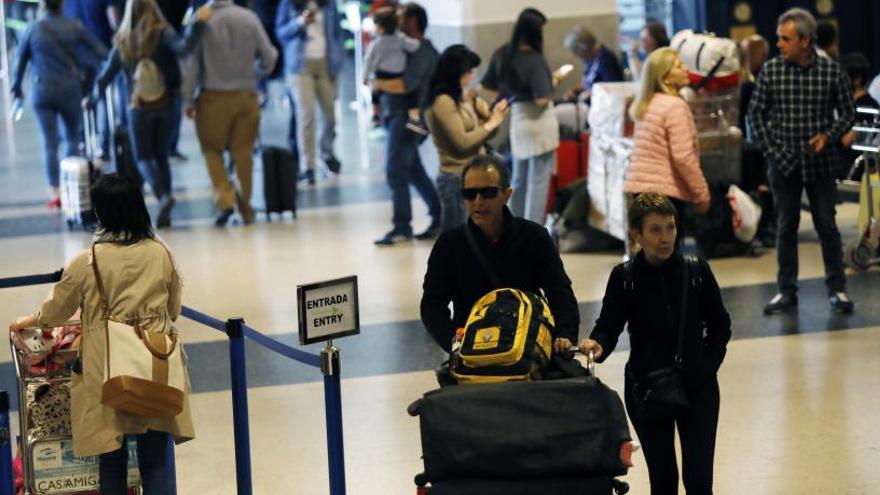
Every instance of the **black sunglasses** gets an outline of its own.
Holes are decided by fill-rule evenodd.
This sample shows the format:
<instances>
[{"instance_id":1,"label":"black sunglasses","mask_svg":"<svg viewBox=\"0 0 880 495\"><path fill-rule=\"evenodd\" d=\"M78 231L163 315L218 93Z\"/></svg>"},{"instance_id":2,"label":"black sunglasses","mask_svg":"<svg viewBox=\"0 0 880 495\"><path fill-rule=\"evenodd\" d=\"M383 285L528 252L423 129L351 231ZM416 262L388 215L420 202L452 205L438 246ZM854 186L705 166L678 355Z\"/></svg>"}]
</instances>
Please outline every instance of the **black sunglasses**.
<instances>
[{"instance_id":1,"label":"black sunglasses","mask_svg":"<svg viewBox=\"0 0 880 495\"><path fill-rule=\"evenodd\" d=\"M478 194L485 199L491 199L496 197L501 189L499 186L490 186L489 187L475 188L461 188L461 196L466 200L471 201L475 200Z\"/></svg>"}]
</instances>

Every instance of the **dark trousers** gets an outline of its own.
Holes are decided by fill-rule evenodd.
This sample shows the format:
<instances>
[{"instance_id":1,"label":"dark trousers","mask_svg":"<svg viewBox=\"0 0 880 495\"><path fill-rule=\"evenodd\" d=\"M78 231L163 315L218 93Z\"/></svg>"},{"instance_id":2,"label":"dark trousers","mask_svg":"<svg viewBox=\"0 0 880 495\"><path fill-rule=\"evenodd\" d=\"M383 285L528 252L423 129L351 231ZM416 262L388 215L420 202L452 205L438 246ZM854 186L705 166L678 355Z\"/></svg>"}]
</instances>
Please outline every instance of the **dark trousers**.
<instances>
[{"instance_id":1,"label":"dark trousers","mask_svg":"<svg viewBox=\"0 0 880 495\"><path fill-rule=\"evenodd\" d=\"M392 221L396 232L407 235L412 233L411 221L412 217L410 194L410 185L414 186L428 206L433 224L439 225L441 218L441 208L438 194L421 161L418 150L419 136L406 128L408 117L406 112L385 117L385 125L388 134L386 152L386 171L387 181L392 193L393 216Z\"/></svg>"},{"instance_id":2,"label":"dark trousers","mask_svg":"<svg viewBox=\"0 0 880 495\"><path fill-rule=\"evenodd\" d=\"M130 127L129 131L132 142L134 155L140 173L148 182L157 198L161 198L172 193L171 173L169 162L169 149L174 123L174 104L170 101L165 105L159 108L147 109L129 109L129 115Z\"/></svg>"},{"instance_id":3,"label":"dark trousers","mask_svg":"<svg viewBox=\"0 0 880 495\"><path fill-rule=\"evenodd\" d=\"M167 461L169 438L169 433L149 430L145 433L140 435L134 435L137 445L138 465L143 486L143 495L166 495L172 492L167 469ZM100 486L101 495L125 495L127 491L127 477L128 455L127 445L124 441L122 447L118 450L103 454L99 456Z\"/></svg>"},{"instance_id":4,"label":"dark trousers","mask_svg":"<svg viewBox=\"0 0 880 495\"><path fill-rule=\"evenodd\" d=\"M674 442L675 428L678 428L682 454L682 477L684 486L688 495L712 495L715 442L720 404L718 383L716 376L695 383L685 382L690 406L677 412L673 415L653 416L645 412L633 394L632 380L628 377L625 386L625 401L627 410L642 447L649 473L651 495L677 495L679 477Z\"/></svg>"},{"instance_id":5,"label":"dark trousers","mask_svg":"<svg viewBox=\"0 0 880 495\"><path fill-rule=\"evenodd\" d=\"M800 219L802 191L806 191L815 228L819 236L825 270L825 282L829 294L846 290L841 237L836 222L836 209L837 189L834 177L821 178L811 182L805 182L799 177L786 177L771 163L769 169L769 181L776 208L777 239L778 285L781 293L795 294L797 290L798 264L798 231Z\"/></svg>"},{"instance_id":6,"label":"dark trousers","mask_svg":"<svg viewBox=\"0 0 880 495\"><path fill-rule=\"evenodd\" d=\"M78 84L59 85L38 82L33 85L32 105L37 118L43 139L43 163L48 183L52 187L59 187L60 169L59 145L64 142L63 157L79 155L79 141L82 134L82 123L81 92ZM62 124L59 131L59 120Z\"/></svg>"}]
</instances>

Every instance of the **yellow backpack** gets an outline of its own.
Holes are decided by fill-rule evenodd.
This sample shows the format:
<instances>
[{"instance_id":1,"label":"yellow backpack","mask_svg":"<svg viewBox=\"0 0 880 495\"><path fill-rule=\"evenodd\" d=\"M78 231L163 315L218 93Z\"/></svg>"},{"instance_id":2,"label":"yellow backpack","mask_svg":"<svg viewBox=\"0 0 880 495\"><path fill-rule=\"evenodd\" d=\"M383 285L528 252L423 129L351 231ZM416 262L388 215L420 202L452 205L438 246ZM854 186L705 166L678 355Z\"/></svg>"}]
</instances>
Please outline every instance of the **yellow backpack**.
<instances>
[{"instance_id":1,"label":"yellow backpack","mask_svg":"<svg viewBox=\"0 0 880 495\"><path fill-rule=\"evenodd\" d=\"M451 372L459 383L493 383L520 380L538 380L544 378L552 352L552 338L551 333L555 323L546 300L541 296L511 288L502 288L486 294L474 304L461 337L460 346L453 354Z\"/></svg>"}]
</instances>

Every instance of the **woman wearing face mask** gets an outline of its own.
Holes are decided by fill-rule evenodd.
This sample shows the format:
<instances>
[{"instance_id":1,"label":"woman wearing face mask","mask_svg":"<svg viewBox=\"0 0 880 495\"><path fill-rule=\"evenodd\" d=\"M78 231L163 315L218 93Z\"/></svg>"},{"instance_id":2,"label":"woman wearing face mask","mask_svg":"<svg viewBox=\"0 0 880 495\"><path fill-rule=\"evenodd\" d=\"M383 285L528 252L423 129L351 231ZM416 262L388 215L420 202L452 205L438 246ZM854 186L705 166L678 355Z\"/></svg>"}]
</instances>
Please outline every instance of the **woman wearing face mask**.
<instances>
[{"instance_id":1,"label":"woman wearing face mask","mask_svg":"<svg viewBox=\"0 0 880 495\"><path fill-rule=\"evenodd\" d=\"M481 61L478 55L463 45L452 45L441 54L432 77L427 98L426 120L440 159L440 168L436 181L442 208L441 233L456 227L465 222L465 214L460 192L462 185L461 173L465 166L485 151L485 143L502 123L508 109L507 102L503 100L491 108L469 88L474 78L474 73Z\"/></svg>"},{"instance_id":2,"label":"woman wearing face mask","mask_svg":"<svg viewBox=\"0 0 880 495\"><path fill-rule=\"evenodd\" d=\"M601 363L613 352L623 328L627 324L631 348L625 372L625 400L627 411L642 445L648 469L651 495L677 494L679 478L673 435L677 429L681 446L683 483L688 494L711 494L715 443L720 403L717 373L726 353L726 346L731 336L731 322L722 300L720 290L710 267L705 261L692 257L685 258L676 247L677 211L667 197L654 193L645 193L636 198L628 211L631 234L643 249L632 259L615 267L610 275L599 318L589 338L580 342L579 349L585 353L593 352L597 362ZM656 402L646 390L660 390L651 382L651 376L672 366L677 370L686 404L670 406Z\"/></svg>"},{"instance_id":3,"label":"woman wearing face mask","mask_svg":"<svg viewBox=\"0 0 880 495\"><path fill-rule=\"evenodd\" d=\"M625 193L639 194L646 192L654 192L669 196L681 219L685 203L694 203L697 213L705 213L709 207L710 195L708 185L700 167L697 129L689 106L679 95L679 91L689 84L686 68L674 49L666 47L654 51L646 61L638 95L629 112L635 121L634 146L624 188ZM679 223L677 227L679 243L684 237L684 230Z\"/></svg>"}]
</instances>

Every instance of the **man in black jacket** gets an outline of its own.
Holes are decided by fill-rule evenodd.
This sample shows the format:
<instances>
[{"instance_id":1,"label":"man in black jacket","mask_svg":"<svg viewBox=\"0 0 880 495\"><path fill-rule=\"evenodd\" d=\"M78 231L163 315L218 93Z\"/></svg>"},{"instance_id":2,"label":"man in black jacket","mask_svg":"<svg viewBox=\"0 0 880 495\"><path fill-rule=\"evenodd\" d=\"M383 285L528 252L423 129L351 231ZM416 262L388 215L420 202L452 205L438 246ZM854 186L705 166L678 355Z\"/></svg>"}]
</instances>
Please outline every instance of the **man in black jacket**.
<instances>
[{"instance_id":1,"label":"man in black jacket","mask_svg":"<svg viewBox=\"0 0 880 495\"><path fill-rule=\"evenodd\" d=\"M576 300L557 250L546 230L540 225L524 219L513 217L506 205L511 193L509 171L501 161L492 156L480 156L464 169L462 195L470 218L466 223L441 235L433 248L424 281L421 314L423 324L438 344L449 353L456 329L464 326L472 306L480 297L497 288L508 287L545 295L556 322L553 332L555 353L568 350L577 339L580 319ZM483 254L492 275L482 266L467 239L468 230ZM451 300L454 311L451 317L448 306Z\"/></svg>"}]
</instances>

